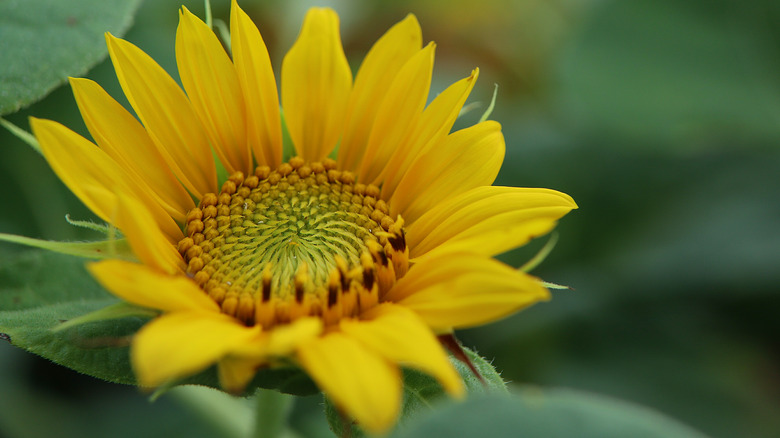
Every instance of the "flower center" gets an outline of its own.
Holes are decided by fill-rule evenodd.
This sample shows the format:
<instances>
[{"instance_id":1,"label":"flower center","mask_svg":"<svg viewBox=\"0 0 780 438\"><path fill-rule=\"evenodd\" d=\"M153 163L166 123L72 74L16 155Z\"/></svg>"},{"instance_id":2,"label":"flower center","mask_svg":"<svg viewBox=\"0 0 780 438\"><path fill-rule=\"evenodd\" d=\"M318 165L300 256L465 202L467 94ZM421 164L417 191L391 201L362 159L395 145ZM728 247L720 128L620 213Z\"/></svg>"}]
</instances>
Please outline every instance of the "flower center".
<instances>
[{"instance_id":1,"label":"flower center","mask_svg":"<svg viewBox=\"0 0 780 438\"><path fill-rule=\"evenodd\" d=\"M221 306L222 311L249 324L260 324L265 327L288 322L304 316L321 316L329 325L344 317L354 316L376 304L397 279L405 274L408 266L408 250L405 243L402 218L391 219L387 204L379 198L379 187L356 183L353 173L337 170L334 160L306 164L298 156L274 170L262 165L256 169L254 175L245 178L241 172L234 173L223 185L220 194L205 194L197 207L188 213L186 231L188 236L180 241L178 247L188 265L187 272L202 289Z\"/></svg>"}]
</instances>

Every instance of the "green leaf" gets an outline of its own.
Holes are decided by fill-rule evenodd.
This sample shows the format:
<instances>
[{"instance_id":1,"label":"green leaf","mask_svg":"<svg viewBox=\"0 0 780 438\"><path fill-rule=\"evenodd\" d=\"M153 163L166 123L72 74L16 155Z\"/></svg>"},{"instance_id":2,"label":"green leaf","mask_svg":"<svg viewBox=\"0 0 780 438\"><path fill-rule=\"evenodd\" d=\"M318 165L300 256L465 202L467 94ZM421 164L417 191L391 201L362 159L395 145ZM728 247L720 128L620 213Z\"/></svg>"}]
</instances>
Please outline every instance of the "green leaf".
<instances>
[{"instance_id":1,"label":"green leaf","mask_svg":"<svg viewBox=\"0 0 780 438\"><path fill-rule=\"evenodd\" d=\"M103 34L108 31L121 36L129 27L141 0L83 0L76 2L56 0L5 0L0 3L0 39L2 46L0 53L0 115L13 112L42 98L59 85L69 76L80 76L106 56L107 50Z\"/></svg>"},{"instance_id":2,"label":"green leaf","mask_svg":"<svg viewBox=\"0 0 780 438\"><path fill-rule=\"evenodd\" d=\"M80 258L46 251L31 250L25 252L0 256L0 312L4 315L14 311L39 309L44 307L60 304L112 299L89 275L84 268L84 260ZM62 319L67 319L81 314L75 314ZM0 319L0 325L6 324ZM95 310L91 307L88 311Z\"/></svg>"},{"instance_id":3,"label":"green leaf","mask_svg":"<svg viewBox=\"0 0 780 438\"><path fill-rule=\"evenodd\" d=\"M594 394L566 389L543 389L526 386L511 396L493 393L473 396L463 402L448 403L427 415L419 417L392 436L398 438L420 438L462 436L466 437L515 438L567 438L571 437L586 438L704 438L704 435L680 423L653 410L623 401Z\"/></svg>"},{"instance_id":4,"label":"green leaf","mask_svg":"<svg viewBox=\"0 0 780 438\"><path fill-rule=\"evenodd\" d=\"M57 332L50 330L62 322L113 304L118 300L112 298L81 300L47 305L25 310L0 312L0 332L4 334L12 344L75 370L110 382L130 384L135 382L129 362L128 348L130 337L142 324L144 320L132 318L88 324Z\"/></svg>"},{"instance_id":5,"label":"green leaf","mask_svg":"<svg viewBox=\"0 0 780 438\"><path fill-rule=\"evenodd\" d=\"M14 257L5 257L0 264L0 333L4 333L12 344L80 372L113 382L126 383L134 382L128 359L127 347L129 338L142 324L142 319L130 318L86 324L56 333L51 330L63 322L119 302L102 289L88 274L84 268L82 259L43 251L30 251Z\"/></svg>"}]
</instances>

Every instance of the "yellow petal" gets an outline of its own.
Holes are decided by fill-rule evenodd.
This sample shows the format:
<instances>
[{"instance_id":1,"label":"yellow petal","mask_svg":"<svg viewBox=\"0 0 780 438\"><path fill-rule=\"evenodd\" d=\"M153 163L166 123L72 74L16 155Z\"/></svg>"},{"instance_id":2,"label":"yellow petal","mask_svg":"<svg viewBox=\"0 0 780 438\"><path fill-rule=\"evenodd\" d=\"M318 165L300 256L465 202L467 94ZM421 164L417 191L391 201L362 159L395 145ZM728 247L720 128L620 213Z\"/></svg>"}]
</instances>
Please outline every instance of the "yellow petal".
<instances>
[{"instance_id":1,"label":"yellow petal","mask_svg":"<svg viewBox=\"0 0 780 438\"><path fill-rule=\"evenodd\" d=\"M123 194L117 194L118 201L116 218L114 222L123 233L134 254L145 264L168 274L182 273L186 265L176 248L160 230L156 225L151 215L143 205L134 199Z\"/></svg>"},{"instance_id":2,"label":"yellow petal","mask_svg":"<svg viewBox=\"0 0 780 438\"><path fill-rule=\"evenodd\" d=\"M344 134L340 144L338 156L339 168L357 172L379 107L377 103L382 101L399 71L414 54L419 52L422 46L422 38L420 26L415 16L409 13L406 18L393 26L372 46L362 63L358 71L348 105Z\"/></svg>"},{"instance_id":3,"label":"yellow petal","mask_svg":"<svg viewBox=\"0 0 780 438\"><path fill-rule=\"evenodd\" d=\"M246 344L241 348L235 350L231 353L237 357L260 359L276 358L289 356L301 345L312 340L323 333L323 323L321 318L315 317L306 317L294 320L288 324L278 325L269 330L264 332L251 342Z\"/></svg>"},{"instance_id":4,"label":"yellow petal","mask_svg":"<svg viewBox=\"0 0 780 438\"><path fill-rule=\"evenodd\" d=\"M282 66L281 100L287 126L297 153L307 161L320 161L327 157L338 141L343 127L346 108L352 84L352 75L341 45L338 16L333 10L325 8L311 8L307 14L297 40L285 57Z\"/></svg>"},{"instance_id":5,"label":"yellow petal","mask_svg":"<svg viewBox=\"0 0 780 438\"><path fill-rule=\"evenodd\" d=\"M231 356L227 356L219 360L218 365L218 377L221 387L225 390L232 393L240 393L252 379L257 372L258 368L265 363L265 359L260 359Z\"/></svg>"},{"instance_id":6,"label":"yellow petal","mask_svg":"<svg viewBox=\"0 0 780 438\"><path fill-rule=\"evenodd\" d=\"M268 342L266 348L266 354L273 356L286 356L293 352L298 346L315 338L323 332L323 323L321 318L312 317L298 319L289 324L276 326L271 331L267 332L268 338Z\"/></svg>"},{"instance_id":7,"label":"yellow petal","mask_svg":"<svg viewBox=\"0 0 780 438\"><path fill-rule=\"evenodd\" d=\"M397 282L386 298L417 313L431 329L438 332L450 330L454 328L465 328L483 324L497 320L541 300L549 300L549 292L541 284L540 280L518 271L493 259L475 255L455 254L424 261L414 265L404 277Z\"/></svg>"},{"instance_id":8,"label":"yellow petal","mask_svg":"<svg viewBox=\"0 0 780 438\"><path fill-rule=\"evenodd\" d=\"M381 103L372 127L362 160L358 180L379 183L378 179L387 164L390 157L409 134L415 123L420 117L428 97L433 67L435 48L435 44L431 43L412 57L396 75Z\"/></svg>"},{"instance_id":9,"label":"yellow petal","mask_svg":"<svg viewBox=\"0 0 780 438\"><path fill-rule=\"evenodd\" d=\"M113 294L126 301L141 306L164 311L184 311L219 312L219 306L210 298L191 280L183 276L173 276L165 274L140 264L116 260L108 260L88 264L87 267L91 274L108 290Z\"/></svg>"},{"instance_id":10,"label":"yellow petal","mask_svg":"<svg viewBox=\"0 0 780 438\"><path fill-rule=\"evenodd\" d=\"M240 171L247 175L251 174L253 166L250 148L247 142L247 129L244 111L244 102L234 66L216 36L206 24L190 12L186 7L182 7L176 37L176 59L181 80L188 97L218 156L229 173Z\"/></svg>"},{"instance_id":11,"label":"yellow petal","mask_svg":"<svg viewBox=\"0 0 780 438\"><path fill-rule=\"evenodd\" d=\"M440 147L428 149L416 159L400 182L389 203L391 217L401 214L408 226L433 206L445 200L475 187L492 185L502 164L505 153L505 145L500 125L493 121L486 121L451 134L442 143Z\"/></svg>"},{"instance_id":12,"label":"yellow petal","mask_svg":"<svg viewBox=\"0 0 780 438\"><path fill-rule=\"evenodd\" d=\"M407 242L410 248L410 256L417 261L422 257L433 257L447 253L468 252L486 255L494 255L522 245L534 237L540 236L551 230L558 219L577 206L568 194L546 189L489 186L476 188L436 205L407 228Z\"/></svg>"},{"instance_id":13,"label":"yellow petal","mask_svg":"<svg viewBox=\"0 0 780 438\"><path fill-rule=\"evenodd\" d=\"M216 362L257 335L259 327L247 327L236 320L223 314L217 313L189 312L175 312L160 316L144 326L134 337L131 347L131 361L140 386L147 387L156 387L168 381L188 376L203 370Z\"/></svg>"},{"instance_id":14,"label":"yellow petal","mask_svg":"<svg viewBox=\"0 0 780 438\"><path fill-rule=\"evenodd\" d=\"M383 303L360 317L368 320L343 319L340 324L341 331L382 356L394 362L421 370L437 378L444 388L451 394L458 396L463 394L464 389L462 380L449 361L445 352L433 333L415 313L403 307L388 303Z\"/></svg>"},{"instance_id":15,"label":"yellow petal","mask_svg":"<svg viewBox=\"0 0 780 438\"><path fill-rule=\"evenodd\" d=\"M222 387L228 391L237 392L243 389L256 372L258 367L276 358L289 356L303 343L310 342L321 334L323 330L322 319L315 317L299 318L289 324L279 325L268 331L260 333L257 337L233 350L230 355L222 359L219 364L219 376Z\"/></svg>"},{"instance_id":16,"label":"yellow petal","mask_svg":"<svg viewBox=\"0 0 780 438\"><path fill-rule=\"evenodd\" d=\"M248 135L248 141L259 163L268 165L273 168L281 164L282 152L282 137L278 95L274 74L265 44L256 26L238 5L236 0L232 0L230 26L232 55L239 82L245 99Z\"/></svg>"},{"instance_id":17,"label":"yellow petal","mask_svg":"<svg viewBox=\"0 0 780 438\"><path fill-rule=\"evenodd\" d=\"M407 171L412 162L422 153L438 145L449 133L462 107L470 93L479 75L479 70L475 69L470 76L451 85L437 96L426 108L409 137L397 146L390 159L381 178L382 182L382 198L386 200L390 199L401 179Z\"/></svg>"},{"instance_id":18,"label":"yellow petal","mask_svg":"<svg viewBox=\"0 0 780 438\"><path fill-rule=\"evenodd\" d=\"M139 188L129 174L104 152L94 144L59 123L48 120L30 118L31 129L39 142L43 153L52 168L59 177L81 201L103 220L110 223L114 223L116 203L116 193L122 193L134 197L144 205L151 213L157 226L173 241L181 239L183 235L177 224L151 196Z\"/></svg>"},{"instance_id":19,"label":"yellow petal","mask_svg":"<svg viewBox=\"0 0 780 438\"><path fill-rule=\"evenodd\" d=\"M115 37L107 33L106 37L109 51L119 81L125 94L168 164L182 183L199 199L204 193L215 192L217 188L216 171L209 142L200 121L183 91L167 73L145 53L133 44Z\"/></svg>"},{"instance_id":20,"label":"yellow petal","mask_svg":"<svg viewBox=\"0 0 780 438\"><path fill-rule=\"evenodd\" d=\"M90 133L98 145L133 177L133 182L147 192L152 194L170 216L182 223L185 219L185 213L195 206L191 197L175 177L142 125L121 105L111 97L95 81L79 78L69 78L72 89L83 119Z\"/></svg>"},{"instance_id":21,"label":"yellow petal","mask_svg":"<svg viewBox=\"0 0 780 438\"><path fill-rule=\"evenodd\" d=\"M402 381L398 367L364 347L360 343L341 333L335 332L302 345L298 351L298 358L302 366L330 399L348 415L356 419L360 426L369 432L376 433L384 432L394 424L400 409Z\"/></svg>"},{"instance_id":22,"label":"yellow petal","mask_svg":"<svg viewBox=\"0 0 780 438\"><path fill-rule=\"evenodd\" d=\"M259 367L267 363L268 359L266 352L268 341L268 333L262 331L262 327L256 326L256 335L232 349L229 355L224 356L218 363L218 377L221 387L227 391L234 393L239 393L243 391L246 386L256 373Z\"/></svg>"}]
</instances>

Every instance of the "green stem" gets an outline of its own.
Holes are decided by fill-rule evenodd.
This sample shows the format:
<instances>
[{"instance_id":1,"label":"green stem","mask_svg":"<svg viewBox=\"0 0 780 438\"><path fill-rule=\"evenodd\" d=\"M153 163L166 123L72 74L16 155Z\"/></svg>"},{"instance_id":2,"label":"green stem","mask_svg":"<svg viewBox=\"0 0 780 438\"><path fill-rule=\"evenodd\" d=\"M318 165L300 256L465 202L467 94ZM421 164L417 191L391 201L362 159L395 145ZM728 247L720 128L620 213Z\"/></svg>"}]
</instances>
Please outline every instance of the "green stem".
<instances>
[{"instance_id":1,"label":"green stem","mask_svg":"<svg viewBox=\"0 0 780 438\"><path fill-rule=\"evenodd\" d=\"M241 399L211 388L187 385L171 389L168 393L176 398L181 403L187 406L220 431L220 436L228 438L244 438L248 436L251 429L251 408Z\"/></svg>"},{"instance_id":2,"label":"green stem","mask_svg":"<svg viewBox=\"0 0 780 438\"><path fill-rule=\"evenodd\" d=\"M256 399L255 414L256 419L253 438L276 438L281 437L286 425L288 416L293 405L294 397L277 391L262 389L258 389L254 399Z\"/></svg>"}]
</instances>

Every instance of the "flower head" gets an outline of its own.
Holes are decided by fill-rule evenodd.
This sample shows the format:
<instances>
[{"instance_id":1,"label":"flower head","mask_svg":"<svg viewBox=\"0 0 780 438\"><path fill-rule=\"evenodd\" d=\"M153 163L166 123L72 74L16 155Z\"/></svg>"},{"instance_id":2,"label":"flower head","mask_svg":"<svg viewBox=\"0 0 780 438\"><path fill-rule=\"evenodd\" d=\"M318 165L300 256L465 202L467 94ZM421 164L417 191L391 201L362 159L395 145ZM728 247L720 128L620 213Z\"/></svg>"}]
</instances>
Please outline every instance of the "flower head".
<instances>
[{"instance_id":1,"label":"flower head","mask_svg":"<svg viewBox=\"0 0 780 438\"><path fill-rule=\"evenodd\" d=\"M91 80L71 78L71 84L81 113L95 144L53 121L32 119L32 128L50 165L63 181L97 215L121 230L138 261L108 260L89 264L90 272L112 293L131 303L162 311L135 335L130 356L140 385L152 388L217 364L222 387L239 392L260 368L290 362L304 369L331 399L369 431L385 431L397 417L401 395L400 365L432 374L451 395L459 396L464 388L435 335L496 320L549 296L539 280L491 258L551 230L559 218L576 206L569 196L552 190L491 186L504 158L504 140L498 123L489 120L455 132L449 132L478 76L477 69L427 103L436 45L423 46L419 24L411 14L377 40L353 78L340 42L338 16L330 9L310 9L297 40L284 59L281 71L281 109L296 155L283 163L282 126L275 76L259 30L233 1L230 28L231 57L208 26L183 7L176 38L176 56L183 89L146 54L129 42L107 35L108 49L121 85L140 122Z\"/></svg>"}]
</instances>

